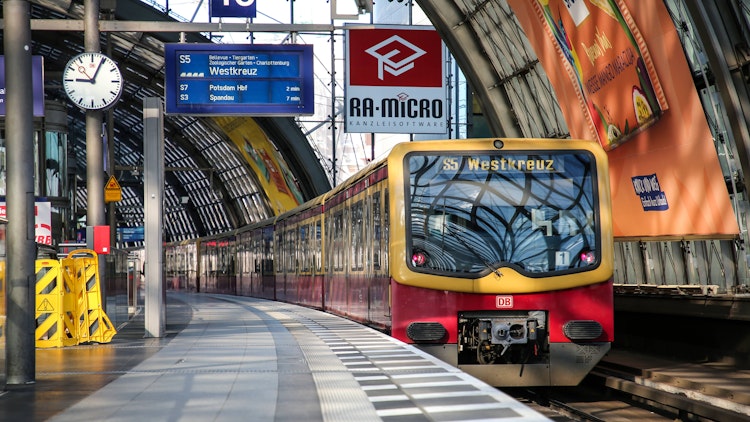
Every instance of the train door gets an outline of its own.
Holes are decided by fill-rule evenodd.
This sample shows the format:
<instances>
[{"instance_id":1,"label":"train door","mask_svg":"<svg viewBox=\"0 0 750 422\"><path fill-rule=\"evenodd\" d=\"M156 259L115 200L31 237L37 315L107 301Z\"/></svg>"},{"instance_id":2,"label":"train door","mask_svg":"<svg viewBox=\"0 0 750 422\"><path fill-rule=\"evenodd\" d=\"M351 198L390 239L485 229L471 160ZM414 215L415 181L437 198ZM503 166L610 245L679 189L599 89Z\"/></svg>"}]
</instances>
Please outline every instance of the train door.
<instances>
[{"instance_id":1,"label":"train door","mask_svg":"<svg viewBox=\"0 0 750 422\"><path fill-rule=\"evenodd\" d=\"M326 308L339 313L345 313L346 309L346 243L345 239L346 227L345 208L341 205L332 210L332 215L326 219L327 224L326 233L327 270L324 291Z\"/></svg>"},{"instance_id":2,"label":"train door","mask_svg":"<svg viewBox=\"0 0 750 422\"><path fill-rule=\"evenodd\" d=\"M245 232L237 235L237 242L235 247L236 251L236 258L235 267L237 283L236 294L242 296L246 296L249 294L250 280L250 267L248 264L249 245L250 239L249 233Z\"/></svg>"},{"instance_id":3,"label":"train door","mask_svg":"<svg viewBox=\"0 0 750 422\"><path fill-rule=\"evenodd\" d=\"M247 261L250 282L248 294L250 296L259 296L262 287L261 280L261 273L262 257L260 248L261 230L255 230L250 233L248 241L249 243Z\"/></svg>"},{"instance_id":4,"label":"train door","mask_svg":"<svg viewBox=\"0 0 750 422\"><path fill-rule=\"evenodd\" d=\"M263 280L263 297L270 299L276 299L275 293L276 289L275 266L274 261L276 253L274 247L274 227L270 225L263 229L262 236L262 253L261 276Z\"/></svg>"},{"instance_id":5,"label":"train door","mask_svg":"<svg viewBox=\"0 0 750 422\"><path fill-rule=\"evenodd\" d=\"M324 281L325 277L323 265L323 260L324 258L322 246L323 232L322 215L321 213L314 223L312 237L313 235L313 256L312 269L316 286L317 297L314 306L318 306L322 309L324 306Z\"/></svg>"},{"instance_id":6,"label":"train door","mask_svg":"<svg viewBox=\"0 0 750 422\"><path fill-rule=\"evenodd\" d=\"M274 235L274 246L273 250L274 254L275 270L275 286L274 298L278 300L283 300L284 295L283 294L285 286L285 282L284 271L285 267L283 257L284 259L284 224L280 223L275 226Z\"/></svg>"},{"instance_id":7,"label":"train door","mask_svg":"<svg viewBox=\"0 0 750 422\"><path fill-rule=\"evenodd\" d=\"M380 191L376 189L369 198L368 204L369 214L367 220L369 223L367 226L367 241L365 242L369 247L367 252L368 260L368 320L375 322L380 322L383 318L383 291L380 269L380 253L382 237L381 206Z\"/></svg>"},{"instance_id":8,"label":"train door","mask_svg":"<svg viewBox=\"0 0 750 422\"><path fill-rule=\"evenodd\" d=\"M347 277L348 283L348 313L358 320L366 320L368 315L368 294L367 289L368 281L365 275L364 255L366 250L364 238L365 220L365 204L364 198L358 197L356 201L351 204L350 211L350 219L349 250L350 256L348 266L349 276Z\"/></svg>"}]
</instances>

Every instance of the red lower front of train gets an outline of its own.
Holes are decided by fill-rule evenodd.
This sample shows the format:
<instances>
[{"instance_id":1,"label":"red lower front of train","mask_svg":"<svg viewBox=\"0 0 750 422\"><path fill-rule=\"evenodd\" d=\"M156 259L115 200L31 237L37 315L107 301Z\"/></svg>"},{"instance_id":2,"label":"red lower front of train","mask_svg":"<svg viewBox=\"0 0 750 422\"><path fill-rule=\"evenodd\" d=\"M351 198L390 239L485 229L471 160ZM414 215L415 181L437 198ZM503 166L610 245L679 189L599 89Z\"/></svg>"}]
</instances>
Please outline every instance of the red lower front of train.
<instances>
[{"instance_id":1,"label":"red lower front of train","mask_svg":"<svg viewBox=\"0 0 750 422\"><path fill-rule=\"evenodd\" d=\"M609 350L614 334L612 281L565 290L525 294L475 294L423 289L391 282L392 336L420 348L495 386L508 386L577 385Z\"/></svg>"}]
</instances>

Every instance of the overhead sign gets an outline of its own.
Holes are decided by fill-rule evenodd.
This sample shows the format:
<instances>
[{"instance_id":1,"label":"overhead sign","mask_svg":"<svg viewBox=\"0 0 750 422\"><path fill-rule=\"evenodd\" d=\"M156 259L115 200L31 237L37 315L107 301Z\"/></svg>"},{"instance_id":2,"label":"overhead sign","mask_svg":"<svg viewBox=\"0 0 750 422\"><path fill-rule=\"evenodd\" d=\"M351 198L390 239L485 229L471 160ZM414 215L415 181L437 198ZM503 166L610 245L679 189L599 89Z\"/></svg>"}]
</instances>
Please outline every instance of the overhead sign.
<instances>
[{"instance_id":1,"label":"overhead sign","mask_svg":"<svg viewBox=\"0 0 750 422\"><path fill-rule=\"evenodd\" d=\"M211 0L210 5L209 13L211 17L241 17L252 18L256 17L256 10L257 8L255 0Z\"/></svg>"},{"instance_id":2,"label":"overhead sign","mask_svg":"<svg viewBox=\"0 0 750 422\"><path fill-rule=\"evenodd\" d=\"M180 44L165 44L165 110L167 114L250 115L257 116L314 114L313 49L311 45L203 44Z\"/></svg>"},{"instance_id":3,"label":"overhead sign","mask_svg":"<svg viewBox=\"0 0 750 422\"><path fill-rule=\"evenodd\" d=\"M447 129L447 90L445 70L445 48L439 35L432 27L400 26L369 26L352 27L346 30L346 57L345 94L346 108L345 131L350 133L363 132L388 133L445 133Z\"/></svg>"},{"instance_id":4,"label":"overhead sign","mask_svg":"<svg viewBox=\"0 0 750 422\"><path fill-rule=\"evenodd\" d=\"M142 242L145 240L144 229L143 225L136 227L120 227L116 228L118 237L120 243L127 243Z\"/></svg>"},{"instance_id":5,"label":"overhead sign","mask_svg":"<svg viewBox=\"0 0 750 422\"><path fill-rule=\"evenodd\" d=\"M32 56L32 90L33 112L33 117L44 117L44 107L45 103L44 98L43 60L41 56ZM0 116L6 116L6 88L5 67L4 56L0 55Z\"/></svg>"},{"instance_id":6,"label":"overhead sign","mask_svg":"<svg viewBox=\"0 0 750 422\"><path fill-rule=\"evenodd\" d=\"M104 199L105 203L113 202L117 202L122 200L122 194L121 187L114 176L113 174L109 179L105 186L104 195Z\"/></svg>"}]
</instances>

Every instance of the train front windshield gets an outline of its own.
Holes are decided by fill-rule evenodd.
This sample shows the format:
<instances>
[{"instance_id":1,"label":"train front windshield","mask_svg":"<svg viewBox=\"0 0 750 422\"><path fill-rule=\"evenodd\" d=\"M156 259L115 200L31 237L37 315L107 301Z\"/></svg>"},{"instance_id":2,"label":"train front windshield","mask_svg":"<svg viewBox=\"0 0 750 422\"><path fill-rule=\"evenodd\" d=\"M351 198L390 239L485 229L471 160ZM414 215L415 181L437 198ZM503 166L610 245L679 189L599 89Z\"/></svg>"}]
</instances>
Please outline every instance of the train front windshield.
<instances>
[{"instance_id":1,"label":"train front windshield","mask_svg":"<svg viewBox=\"0 0 750 422\"><path fill-rule=\"evenodd\" d=\"M479 277L509 267L529 276L545 276L581 271L598 265L600 261L600 234L598 230L596 172L594 157L586 151L542 152L512 152L435 154L423 153L408 155L405 160L406 170L407 244L411 251L410 267L415 271L456 276Z\"/></svg>"}]
</instances>

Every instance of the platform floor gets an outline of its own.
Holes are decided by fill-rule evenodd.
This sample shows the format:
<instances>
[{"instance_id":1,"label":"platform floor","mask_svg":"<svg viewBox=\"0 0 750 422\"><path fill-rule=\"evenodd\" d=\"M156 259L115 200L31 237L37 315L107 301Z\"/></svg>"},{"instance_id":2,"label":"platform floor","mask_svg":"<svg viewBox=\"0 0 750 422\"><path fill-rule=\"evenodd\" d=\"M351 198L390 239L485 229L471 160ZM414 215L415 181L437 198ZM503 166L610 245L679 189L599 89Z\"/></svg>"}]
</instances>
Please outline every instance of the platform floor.
<instances>
[{"instance_id":1,"label":"platform floor","mask_svg":"<svg viewBox=\"0 0 750 422\"><path fill-rule=\"evenodd\" d=\"M167 336L161 339L145 338L142 318L136 318L120 330L111 343L52 349L36 349L36 383L28 386L10 386L0 397L0 421L321 421L522 421L550 420L503 393L416 349L368 328L329 314L288 304L240 297L169 292L167 309Z\"/></svg>"}]
</instances>

